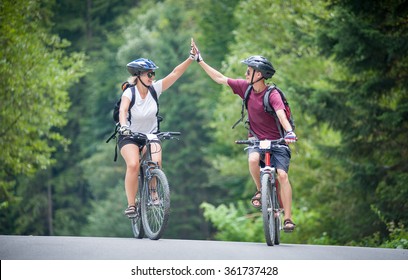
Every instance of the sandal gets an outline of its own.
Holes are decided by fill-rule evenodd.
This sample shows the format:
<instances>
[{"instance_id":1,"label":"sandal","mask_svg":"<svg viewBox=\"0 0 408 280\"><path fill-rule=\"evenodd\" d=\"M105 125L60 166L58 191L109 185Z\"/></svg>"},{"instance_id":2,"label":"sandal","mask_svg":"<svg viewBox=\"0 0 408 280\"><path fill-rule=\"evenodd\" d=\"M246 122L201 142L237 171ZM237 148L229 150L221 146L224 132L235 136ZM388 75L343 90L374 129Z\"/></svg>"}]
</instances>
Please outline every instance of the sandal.
<instances>
[{"instance_id":1,"label":"sandal","mask_svg":"<svg viewBox=\"0 0 408 280\"><path fill-rule=\"evenodd\" d=\"M296 224L293 223L291 219L285 219L284 222L284 226L283 228L284 232L288 233L293 232L294 228L295 230Z\"/></svg>"},{"instance_id":2,"label":"sandal","mask_svg":"<svg viewBox=\"0 0 408 280\"><path fill-rule=\"evenodd\" d=\"M132 218L136 216L136 209L135 205L131 205L129 206L125 209L124 213L127 217Z\"/></svg>"},{"instance_id":3,"label":"sandal","mask_svg":"<svg viewBox=\"0 0 408 280\"><path fill-rule=\"evenodd\" d=\"M252 206L258 209L261 208L261 192L259 191L258 190L252 198L251 201Z\"/></svg>"}]
</instances>

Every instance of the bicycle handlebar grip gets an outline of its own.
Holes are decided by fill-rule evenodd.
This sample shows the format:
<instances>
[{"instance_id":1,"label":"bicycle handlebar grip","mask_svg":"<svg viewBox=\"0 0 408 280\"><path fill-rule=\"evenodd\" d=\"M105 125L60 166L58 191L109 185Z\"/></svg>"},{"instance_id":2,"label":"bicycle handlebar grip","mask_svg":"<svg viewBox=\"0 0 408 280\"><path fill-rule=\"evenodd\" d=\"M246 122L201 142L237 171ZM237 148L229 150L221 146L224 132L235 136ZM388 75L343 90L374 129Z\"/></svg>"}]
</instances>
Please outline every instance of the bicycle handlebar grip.
<instances>
[{"instance_id":1,"label":"bicycle handlebar grip","mask_svg":"<svg viewBox=\"0 0 408 280\"><path fill-rule=\"evenodd\" d=\"M245 144L249 145L252 144L252 141L248 140L236 140L235 143L238 144Z\"/></svg>"},{"instance_id":2,"label":"bicycle handlebar grip","mask_svg":"<svg viewBox=\"0 0 408 280\"><path fill-rule=\"evenodd\" d=\"M181 135L181 132L169 132L170 135L175 135L173 136L177 135Z\"/></svg>"}]
</instances>

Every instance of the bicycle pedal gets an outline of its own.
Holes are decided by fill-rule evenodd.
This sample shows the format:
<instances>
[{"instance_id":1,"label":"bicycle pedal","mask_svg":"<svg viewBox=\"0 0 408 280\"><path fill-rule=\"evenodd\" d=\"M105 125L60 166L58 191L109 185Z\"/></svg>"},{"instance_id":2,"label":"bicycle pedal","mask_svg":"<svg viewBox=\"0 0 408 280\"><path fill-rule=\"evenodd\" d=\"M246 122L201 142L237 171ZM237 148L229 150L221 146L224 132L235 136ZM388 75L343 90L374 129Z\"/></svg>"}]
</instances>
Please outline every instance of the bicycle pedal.
<instances>
[{"instance_id":1,"label":"bicycle pedal","mask_svg":"<svg viewBox=\"0 0 408 280\"><path fill-rule=\"evenodd\" d=\"M130 219L134 219L138 217L138 214L136 213L134 214L125 214L125 216L126 216Z\"/></svg>"}]
</instances>

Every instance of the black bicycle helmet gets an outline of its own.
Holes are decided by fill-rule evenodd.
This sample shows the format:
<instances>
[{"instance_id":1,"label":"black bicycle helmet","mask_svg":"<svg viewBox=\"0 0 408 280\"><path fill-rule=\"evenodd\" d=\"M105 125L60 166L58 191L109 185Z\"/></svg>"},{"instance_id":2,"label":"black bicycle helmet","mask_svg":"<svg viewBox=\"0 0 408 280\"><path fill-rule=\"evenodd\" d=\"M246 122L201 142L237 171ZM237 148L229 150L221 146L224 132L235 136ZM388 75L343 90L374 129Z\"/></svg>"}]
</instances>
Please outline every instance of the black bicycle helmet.
<instances>
[{"instance_id":1,"label":"black bicycle helmet","mask_svg":"<svg viewBox=\"0 0 408 280\"><path fill-rule=\"evenodd\" d=\"M243 63L262 73L263 78L268 79L272 77L276 71L275 70L271 63L266 58L262 56L256 55L257 56L252 56L242 61L242 63Z\"/></svg>"},{"instance_id":2,"label":"black bicycle helmet","mask_svg":"<svg viewBox=\"0 0 408 280\"><path fill-rule=\"evenodd\" d=\"M127 69L129 73L133 76L138 76L143 72L145 72L149 70L154 70L160 68L156 66L154 62L148 59L144 58L139 58L127 64Z\"/></svg>"}]
</instances>

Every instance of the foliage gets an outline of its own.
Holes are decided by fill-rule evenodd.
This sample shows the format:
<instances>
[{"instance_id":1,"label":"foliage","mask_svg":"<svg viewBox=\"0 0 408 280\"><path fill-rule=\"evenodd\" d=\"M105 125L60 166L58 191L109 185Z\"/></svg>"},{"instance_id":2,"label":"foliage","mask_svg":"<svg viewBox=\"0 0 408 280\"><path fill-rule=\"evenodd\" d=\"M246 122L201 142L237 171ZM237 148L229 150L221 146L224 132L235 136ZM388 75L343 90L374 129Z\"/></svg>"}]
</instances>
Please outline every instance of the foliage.
<instances>
[{"instance_id":1,"label":"foliage","mask_svg":"<svg viewBox=\"0 0 408 280\"><path fill-rule=\"evenodd\" d=\"M0 28L1 40L1 55L2 59L0 63L0 94L3 100L0 104L0 117L1 121L0 142L2 148L0 154L1 169L0 174L0 208L5 209L18 202L15 196L19 176L32 176L36 173L49 168L54 161L52 157L53 152L57 151L57 147L66 147L70 140L63 137L60 129L66 125L66 117L70 104L67 89L84 74L84 55L79 53L66 53L65 49L68 45L68 42L49 32L47 23L49 19L50 11L49 2L44 2L42 6L36 1L1 1L1 18L3 23Z\"/></svg>"},{"instance_id":2,"label":"foliage","mask_svg":"<svg viewBox=\"0 0 408 280\"><path fill-rule=\"evenodd\" d=\"M228 205L222 204L216 207L208 203L204 202L200 206L204 211L204 216L207 220L212 222L217 229L217 232L214 239L221 240L255 242L263 242L263 232L262 217L259 212L251 214L248 214L248 210L245 201L237 201L235 204L231 203Z\"/></svg>"},{"instance_id":3,"label":"foliage","mask_svg":"<svg viewBox=\"0 0 408 280\"><path fill-rule=\"evenodd\" d=\"M123 207L126 203L125 197L121 195L123 191L123 181L120 181L118 185L105 191L107 198L103 200L94 200L92 203L92 212L87 217L87 223L81 231L81 235L90 236L101 236L124 237L132 237L133 235L130 224L130 220L123 216ZM118 199L119 196L123 199Z\"/></svg>"},{"instance_id":4,"label":"foliage","mask_svg":"<svg viewBox=\"0 0 408 280\"><path fill-rule=\"evenodd\" d=\"M336 152L336 157L342 158L350 176L347 191L353 194L355 202L352 212L347 215L335 215L338 225L353 224L347 219L352 218L356 228L348 230L338 237L342 243L348 240L356 240L380 231L381 240L388 234L384 223L392 223L406 225L408 221L407 186L407 144L405 140L407 135L407 74L406 70L408 47L405 43L408 35L408 27L402 7L402 2L360 1L359 4L349 1L341 2L333 1L331 8L333 12L330 19L323 20L319 34L319 42L322 52L328 57L333 57L343 70L342 75L330 76L328 81L337 87L330 90L316 90L310 97L310 112L342 134L342 144Z\"/></svg>"}]
</instances>

